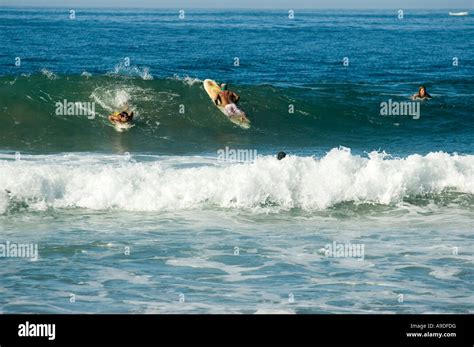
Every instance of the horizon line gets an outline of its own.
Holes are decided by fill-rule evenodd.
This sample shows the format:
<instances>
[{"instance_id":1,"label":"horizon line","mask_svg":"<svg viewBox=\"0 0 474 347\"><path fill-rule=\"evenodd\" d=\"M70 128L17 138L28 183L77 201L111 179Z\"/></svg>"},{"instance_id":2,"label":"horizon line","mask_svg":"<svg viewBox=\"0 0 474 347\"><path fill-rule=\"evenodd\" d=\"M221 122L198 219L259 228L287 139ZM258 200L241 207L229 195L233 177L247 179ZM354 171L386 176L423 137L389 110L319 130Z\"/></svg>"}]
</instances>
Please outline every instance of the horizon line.
<instances>
[{"instance_id":1,"label":"horizon line","mask_svg":"<svg viewBox=\"0 0 474 347\"><path fill-rule=\"evenodd\" d=\"M92 9L167 9L172 10L189 9L194 9L199 10L203 9L220 10L296 10L345 10L349 11L366 10L384 10L389 11L394 10L398 11L399 10L433 11L440 10L458 10L463 9L467 10L473 8L464 8L442 7L425 9L427 8L406 7L402 8L398 7L390 8L361 7L357 8L329 7L314 8L302 7L226 7L212 7L208 6L198 7L193 6L193 7L182 6L178 7L162 6L151 7L147 6L130 7L128 6L88 6L80 5L76 6L58 5L47 5L43 6L33 5L0 5L0 8L46 8L55 9L53 8L62 9L71 9L75 8Z\"/></svg>"}]
</instances>

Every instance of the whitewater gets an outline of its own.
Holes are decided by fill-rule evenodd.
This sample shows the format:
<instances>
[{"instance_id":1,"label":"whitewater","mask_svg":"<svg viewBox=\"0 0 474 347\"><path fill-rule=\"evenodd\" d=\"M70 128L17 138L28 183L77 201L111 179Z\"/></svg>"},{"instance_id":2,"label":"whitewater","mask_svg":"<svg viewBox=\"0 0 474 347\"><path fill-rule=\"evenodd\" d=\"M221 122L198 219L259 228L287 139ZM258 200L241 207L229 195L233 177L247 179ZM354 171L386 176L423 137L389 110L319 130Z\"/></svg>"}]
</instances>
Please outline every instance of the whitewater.
<instances>
[{"instance_id":1,"label":"whitewater","mask_svg":"<svg viewBox=\"0 0 474 347\"><path fill-rule=\"evenodd\" d=\"M386 153L371 152L367 156L353 155L349 149L341 148L332 150L321 158L290 156L281 162L270 156L257 157L253 162L227 163L211 157L146 157L137 161L132 155L110 156L73 154L42 156L25 156L19 160L12 155L2 155L0 163L0 169L5 176L0 183L1 204L4 213L10 201L23 202L33 209L58 208L84 208L96 210L116 209L130 211L164 211L207 207L261 209L273 211L296 209L308 211L323 209L345 202L390 205L401 203L404 199L453 193L474 195L474 156L451 155L443 152L430 153L425 156L411 155L405 158L391 158Z\"/></svg>"}]
</instances>

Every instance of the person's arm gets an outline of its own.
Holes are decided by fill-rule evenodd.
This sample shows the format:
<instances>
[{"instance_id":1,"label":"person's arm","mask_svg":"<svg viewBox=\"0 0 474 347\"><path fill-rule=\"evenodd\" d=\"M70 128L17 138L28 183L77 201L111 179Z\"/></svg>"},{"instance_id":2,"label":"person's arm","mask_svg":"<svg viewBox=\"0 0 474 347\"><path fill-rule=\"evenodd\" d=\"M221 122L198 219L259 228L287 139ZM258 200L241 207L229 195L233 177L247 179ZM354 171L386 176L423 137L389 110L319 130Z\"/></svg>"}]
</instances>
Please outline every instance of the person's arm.
<instances>
[{"instance_id":1,"label":"person's arm","mask_svg":"<svg viewBox=\"0 0 474 347\"><path fill-rule=\"evenodd\" d=\"M240 99L240 96L238 94L234 93L233 94L234 103L238 103Z\"/></svg>"},{"instance_id":2,"label":"person's arm","mask_svg":"<svg viewBox=\"0 0 474 347\"><path fill-rule=\"evenodd\" d=\"M111 115L109 115L108 119L110 120L108 121L115 122L119 120L119 118L118 120L117 115L113 114Z\"/></svg>"},{"instance_id":3,"label":"person's arm","mask_svg":"<svg viewBox=\"0 0 474 347\"><path fill-rule=\"evenodd\" d=\"M214 101L216 105L219 105L221 103L221 99L219 94L215 99Z\"/></svg>"}]
</instances>

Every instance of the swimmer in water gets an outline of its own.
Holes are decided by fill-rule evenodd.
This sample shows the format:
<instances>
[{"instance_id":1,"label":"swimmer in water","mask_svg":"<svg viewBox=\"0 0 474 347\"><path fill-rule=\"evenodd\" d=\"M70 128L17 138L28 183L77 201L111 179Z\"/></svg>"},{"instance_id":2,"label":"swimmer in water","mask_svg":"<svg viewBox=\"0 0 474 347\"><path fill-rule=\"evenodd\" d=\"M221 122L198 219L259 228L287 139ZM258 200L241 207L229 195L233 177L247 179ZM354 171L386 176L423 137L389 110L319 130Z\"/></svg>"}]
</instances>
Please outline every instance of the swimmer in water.
<instances>
[{"instance_id":1,"label":"swimmer in water","mask_svg":"<svg viewBox=\"0 0 474 347\"><path fill-rule=\"evenodd\" d=\"M426 87L424 86L420 86L419 89L418 93L413 95L412 98L414 100L421 100L430 99L432 98L430 94L426 91Z\"/></svg>"},{"instance_id":2,"label":"swimmer in water","mask_svg":"<svg viewBox=\"0 0 474 347\"><path fill-rule=\"evenodd\" d=\"M280 151L277 155L277 159L280 160L284 159L286 157L286 153L282 151Z\"/></svg>"}]
</instances>

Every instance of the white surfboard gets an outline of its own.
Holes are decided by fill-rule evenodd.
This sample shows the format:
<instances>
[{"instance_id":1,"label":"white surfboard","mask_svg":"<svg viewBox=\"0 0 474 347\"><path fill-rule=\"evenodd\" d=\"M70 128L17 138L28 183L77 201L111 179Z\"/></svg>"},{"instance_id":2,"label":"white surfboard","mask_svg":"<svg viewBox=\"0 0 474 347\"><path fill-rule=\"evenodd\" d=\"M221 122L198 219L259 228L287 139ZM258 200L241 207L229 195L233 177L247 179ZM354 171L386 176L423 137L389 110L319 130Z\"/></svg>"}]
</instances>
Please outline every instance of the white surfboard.
<instances>
[{"instance_id":1,"label":"white surfboard","mask_svg":"<svg viewBox=\"0 0 474 347\"><path fill-rule=\"evenodd\" d=\"M226 117L228 119L235 124L245 129L250 128L250 122L245 113L237 115L232 116L228 116L227 112L226 112L225 108L219 105L215 105L214 101L220 92L221 90L220 86L214 81L210 79L206 79L203 83L204 88L213 103Z\"/></svg>"},{"instance_id":2,"label":"white surfboard","mask_svg":"<svg viewBox=\"0 0 474 347\"><path fill-rule=\"evenodd\" d=\"M469 12L449 12L449 15L452 16L468 16L469 14Z\"/></svg>"}]
</instances>

